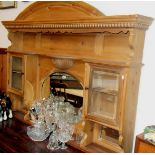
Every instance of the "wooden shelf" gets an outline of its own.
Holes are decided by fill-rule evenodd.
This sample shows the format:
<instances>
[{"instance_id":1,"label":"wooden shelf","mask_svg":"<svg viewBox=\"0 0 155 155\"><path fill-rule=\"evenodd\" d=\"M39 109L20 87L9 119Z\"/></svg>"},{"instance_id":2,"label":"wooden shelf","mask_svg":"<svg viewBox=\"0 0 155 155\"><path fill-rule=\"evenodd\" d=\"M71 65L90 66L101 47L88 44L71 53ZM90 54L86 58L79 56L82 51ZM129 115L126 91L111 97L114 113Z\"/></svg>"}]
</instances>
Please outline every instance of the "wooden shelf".
<instances>
[{"instance_id":1,"label":"wooden shelf","mask_svg":"<svg viewBox=\"0 0 155 155\"><path fill-rule=\"evenodd\" d=\"M108 90L104 88L93 88L92 91L103 93L110 95L116 96L118 93L118 91L114 90Z\"/></svg>"},{"instance_id":2,"label":"wooden shelf","mask_svg":"<svg viewBox=\"0 0 155 155\"><path fill-rule=\"evenodd\" d=\"M78 144L73 140L69 140L71 141L67 142L67 145L69 145L86 153L114 153L114 152L104 147L94 143L92 143L84 147L85 146L80 146L80 144Z\"/></svg>"},{"instance_id":3,"label":"wooden shelf","mask_svg":"<svg viewBox=\"0 0 155 155\"><path fill-rule=\"evenodd\" d=\"M76 143L76 141L75 140L71 140L67 142L67 145L72 146L72 147L77 149L81 151L86 153L90 153L90 151L88 151L85 147L81 147L80 144Z\"/></svg>"},{"instance_id":4,"label":"wooden shelf","mask_svg":"<svg viewBox=\"0 0 155 155\"><path fill-rule=\"evenodd\" d=\"M115 152L104 147L94 143L92 143L88 145L87 144L86 148L89 152L98 153L113 153Z\"/></svg>"},{"instance_id":5,"label":"wooden shelf","mask_svg":"<svg viewBox=\"0 0 155 155\"><path fill-rule=\"evenodd\" d=\"M87 114L90 116L92 116L97 118L108 119L113 119L113 118L109 113L105 112L101 114L102 113L96 112L91 112Z\"/></svg>"}]
</instances>

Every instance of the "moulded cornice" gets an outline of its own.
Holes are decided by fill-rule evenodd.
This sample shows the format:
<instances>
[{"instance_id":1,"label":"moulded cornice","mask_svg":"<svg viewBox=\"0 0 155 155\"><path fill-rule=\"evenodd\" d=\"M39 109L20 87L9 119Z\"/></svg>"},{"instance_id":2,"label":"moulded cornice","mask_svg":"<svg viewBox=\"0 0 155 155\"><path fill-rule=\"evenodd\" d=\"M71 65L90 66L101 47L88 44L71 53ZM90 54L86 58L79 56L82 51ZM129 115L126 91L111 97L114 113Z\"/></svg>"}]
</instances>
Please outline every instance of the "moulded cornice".
<instances>
[{"instance_id":1,"label":"moulded cornice","mask_svg":"<svg viewBox=\"0 0 155 155\"><path fill-rule=\"evenodd\" d=\"M78 21L72 20L66 21L62 21L58 23L56 22L58 21L39 21L35 22L25 21L3 21L3 23L7 29L11 30L12 31L18 31L23 32L21 31L34 32L47 32L45 31L52 32L73 32L77 33L82 31L91 32L103 32L105 28L107 32L107 30L108 28L111 32L111 29L129 29L133 28L140 29L147 29L152 22L153 19L152 18L139 15L130 15L126 16L113 16L91 19L86 19L88 20L82 19Z\"/></svg>"}]
</instances>

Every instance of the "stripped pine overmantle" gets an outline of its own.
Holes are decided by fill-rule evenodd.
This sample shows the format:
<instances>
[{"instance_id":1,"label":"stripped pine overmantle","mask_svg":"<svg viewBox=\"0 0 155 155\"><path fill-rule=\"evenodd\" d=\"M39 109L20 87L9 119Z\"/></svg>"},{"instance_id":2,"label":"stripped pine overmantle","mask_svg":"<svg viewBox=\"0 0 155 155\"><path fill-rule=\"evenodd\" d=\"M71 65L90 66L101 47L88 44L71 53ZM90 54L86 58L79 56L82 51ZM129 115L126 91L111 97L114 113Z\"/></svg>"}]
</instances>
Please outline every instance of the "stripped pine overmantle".
<instances>
[{"instance_id":1,"label":"stripped pine overmantle","mask_svg":"<svg viewBox=\"0 0 155 155\"><path fill-rule=\"evenodd\" d=\"M2 22L9 32L8 37L11 43L7 50L8 63L7 66L7 89L13 101L14 109L27 113L28 109L34 100L49 96L49 78L51 74L57 71L64 71L72 75L77 78L83 87L83 122L75 128L82 130L86 133L80 144L77 144L73 141L69 142L70 145L77 147L86 152L131 152L132 148L135 122L139 83L142 60L145 32L151 24L153 19L142 15L133 15L107 16L95 8L84 2L35 2L18 15L14 21L4 21ZM93 78L93 74L97 69L97 72L107 71L111 74L115 73L118 75L119 83L118 100L114 116L116 116L113 120L106 118L101 119L96 116L91 116L89 113L89 107L91 103L91 79ZM22 89L21 91L13 89L10 83L12 81L11 77L12 59L14 56L22 59ZM117 144L113 141L103 139L101 142L98 137L105 126L108 131L114 132L118 137ZM97 104L94 108L100 105Z\"/></svg>"}]
</instances>

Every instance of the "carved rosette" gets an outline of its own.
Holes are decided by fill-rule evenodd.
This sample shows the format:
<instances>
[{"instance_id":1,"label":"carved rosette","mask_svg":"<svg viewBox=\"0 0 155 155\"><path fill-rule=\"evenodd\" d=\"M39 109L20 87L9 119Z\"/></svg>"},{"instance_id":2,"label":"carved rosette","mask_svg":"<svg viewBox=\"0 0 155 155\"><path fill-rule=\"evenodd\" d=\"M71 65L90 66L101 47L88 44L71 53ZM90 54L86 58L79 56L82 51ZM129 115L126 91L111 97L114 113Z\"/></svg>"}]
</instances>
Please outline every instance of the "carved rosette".
<instances>
[{"instance_id":1,"label":"carved rosette","mask_svg":"<svg viewBox=\"0 0 155 155\"><path fill-rule=\"evenodd\" d=\"M52 61L56 68L63 70L66 70L72 67L74 63L74 60L73 59L65 58L53 58Z\"/></svg>"}]
</instances>

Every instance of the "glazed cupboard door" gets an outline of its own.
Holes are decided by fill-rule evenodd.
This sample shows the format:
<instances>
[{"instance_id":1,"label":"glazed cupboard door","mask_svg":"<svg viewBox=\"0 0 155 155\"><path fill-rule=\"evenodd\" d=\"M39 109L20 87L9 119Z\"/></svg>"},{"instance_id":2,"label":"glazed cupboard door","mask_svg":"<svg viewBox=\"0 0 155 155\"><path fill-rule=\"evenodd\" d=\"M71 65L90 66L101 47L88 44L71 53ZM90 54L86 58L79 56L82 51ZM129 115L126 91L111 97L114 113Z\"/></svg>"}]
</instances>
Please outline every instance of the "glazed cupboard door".
<instances>
[{"instance_id":1,"label":"glazed cupboard door","mask_svg":"<svg viewBox=\"0 0 155 155\"><path fill-rule=\"evenodd\" d=\"M126 74L124 69L115 67L99 66L91 65L87 64L86 66L89 76L87 76L86 82L87 88L88 86L87 93L87 97L88 97L86 105L86 118L95 122L105 125L114 129L118 130L120 129L122 124L123 106L124 95L123 94L125 90L125 84Z\"/></svg>"},{"instance_id":2,"label":"glazed cupboard door","mask_svg":"<svg viewBox=\"0 0 155 155\"><path fill-rule=\"evenodd\" d=\"M9 79L9 91L14 93L18 95L22 95L23 94L23 90L24 76L24 56L23 56L16 54L9 54L9 76L10 74Z\"/></svg>"}]
</instances>

